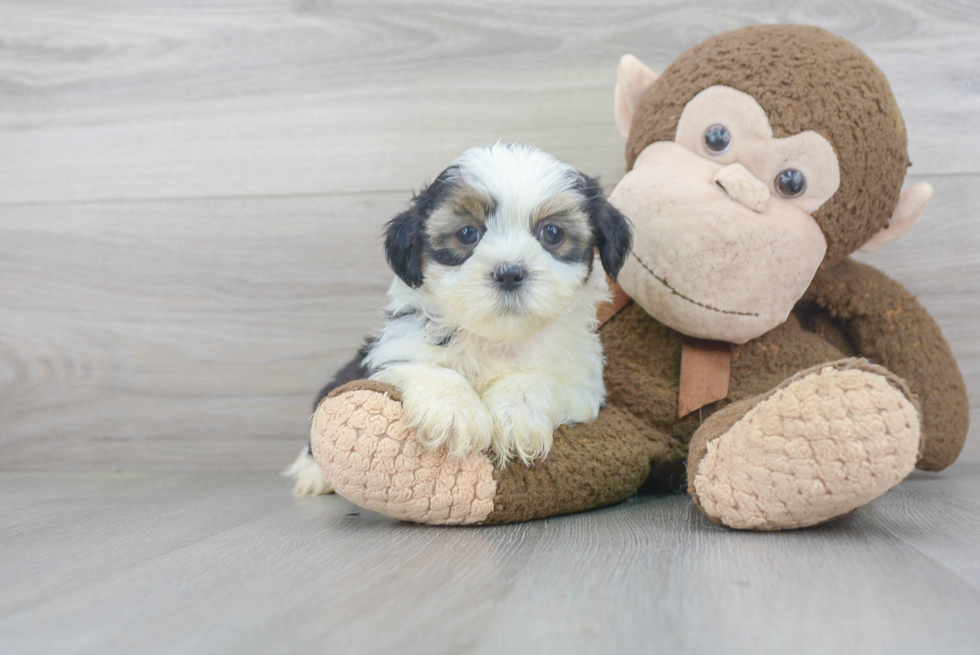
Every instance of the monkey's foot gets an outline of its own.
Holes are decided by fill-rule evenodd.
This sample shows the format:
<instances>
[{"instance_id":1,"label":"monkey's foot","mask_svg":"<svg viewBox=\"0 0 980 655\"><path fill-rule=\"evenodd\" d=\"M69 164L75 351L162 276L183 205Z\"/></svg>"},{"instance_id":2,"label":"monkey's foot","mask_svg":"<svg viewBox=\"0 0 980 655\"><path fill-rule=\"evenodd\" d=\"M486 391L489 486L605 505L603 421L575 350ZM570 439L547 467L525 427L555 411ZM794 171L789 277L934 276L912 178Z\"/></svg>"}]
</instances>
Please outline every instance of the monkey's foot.
<instances>
[{"instance_id":1,"label":"monkey's foot","mask_svg":"<svg viewBox=\"0 0 980 655\"><path fill-rule=\"evenodd\" d=\"M444 447L429 451L419 443L414 430L407 427L398 389L389 385L371 381L355 381L337 389L321 403L313 417L311 440L314 457L337 493L357 505L390 517L414 522L446 525L480 523L491 514L496 486L491 461L480 452L462 458L453 457Z\"/></svg>"},{"instance_id":2,"label":"monkey's foot","mask_svg":"<svg viewBox=\"0 0 980 655\"><path fill-rule=\"evenodd\" d=\"M906 383L886 370L861 359L849 359L814 367L793 377L768 394L729 405L706 420L692 439L688 463L689 492L708 516L734 529L773 530L807 527L844 515L874 500L906 477L914 468L920 446L920 426L918 412Z\"/></svg>"}]
</instances>

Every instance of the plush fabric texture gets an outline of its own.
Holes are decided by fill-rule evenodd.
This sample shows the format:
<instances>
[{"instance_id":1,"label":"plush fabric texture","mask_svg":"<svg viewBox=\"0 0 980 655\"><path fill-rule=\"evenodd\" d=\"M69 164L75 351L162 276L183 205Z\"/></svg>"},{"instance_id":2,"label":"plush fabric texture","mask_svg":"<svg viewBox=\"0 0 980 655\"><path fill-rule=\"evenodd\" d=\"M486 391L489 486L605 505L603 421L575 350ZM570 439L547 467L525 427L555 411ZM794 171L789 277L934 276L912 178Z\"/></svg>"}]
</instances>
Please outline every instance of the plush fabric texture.
<instances>
[{"instance_id":1,"label":"plush fabric texture","mask_svg":"<svg viewBox=\"0 0 980 655\"><path fill-rule=\"evenodd\" d=\"M604 326L601 333L607 360L605 379L608 393L607 406L623 409L650 427L673 437L685 450L692 436L707 416L728 404L766 392L799 371L821 363L841 359L843 354L818 336L802 329L795 317L759 338L742 345L733 345L728 398L707 405L678 419L678 394L683 336L653 319L636 304L628 306Z\"/></svg>"},{"instance_id":2,"label":"plush fabric texture","mask_svg":"<svg viewBox=\"0 0 980 655\"><path fill-rule=\"evenodd\" d=\"M674 142L694 153L707 153L704 149L704 129L711 124L722 124L734 134L734 141L726 152L704 157L728 168L733 165L741 168L745 177L758 184L756 193L764 193L765 203L756 200L756 211L762 211L772 195L770 186L773 180L767 175L757 177L752 171L768 171L774 174L778 171L770 168L770 163L793 158L800 152L806 152L807 187L804 195L791 201L794 206L811 215L836 193L840 184L840 171L837 152L826 138L811 130L781 138L772 137L768 114L755 98L743 92L723 86L714 86L700 92L686 105L677 125ZM729 190L729 195L741 202L746 199L744 193ZM724 179L715 177L728 190ZM638 160L633 163L633 170L637 167Z\"/></svg>"},{"instance_id":3,"label":"plush fabric texture","mask_svg":"<svg viewBox=\"0 0 980 655\"><path fill-rule=\"evenodd\" d=\"M654 432L632 417L610 408L593 425L560 427L553 455L531 470L516 462L495 472L488 457L480 453L461 460L448 456L444 450L426 452L415 440L413 431L406 426L397 388L367 380L343 385L324 399L313 418L312 445L314 456L336 491L355 504L388 516L414 522L446 525L515 522L580 511L618 502L634 493L650 474L652 460L681 460L685 452L674 440Z\"/></svg>"},{"instance_id":4,"label":"plush fabric texture","mask_svg":"<svg viewBox=\"0 0 980 655\"><path fill-rule=\"evenodd\" d=\"M407 428L396 388L376 382L365 381L351 383L338 388L322 401L313 418L311 441L313 455L336 492L359 506L396 518L417 522L449 525L478 523L492 512L496 484L493 477L493 466L485 456L478 454L462 459L450 456L445 450L427 451L420 445L413 431Z\"/></svg>"},{"instance_id":5,"label":"plush fabric texture","mask_svg":"<svg viewBox=\"0 0 980 655\"><path fill-rule=\"evenodd\" d=\"M714 182L720 185L733 198L750 209L760 212L765 211L768 206L769 200L768 187L754 177L740 164L734 164L723 168L713 177Z\"/></svg>"},{"instance_id":6,"label":"plush fabric texture","mask_svg":"<svg viewBox=\"0 0 980 655\"><path fill-rule=\"evenodd\" d=\"M728 397L677 420L677 406L682 336L649 316L636 304L629 305L603 327L601 334L607 361L605 376L609 405L623 408L650 426L686 444L705 418L727 404L769 392L787 379L808 368L857 354L865 356L906 380L921 406L923 449L917 467L928 470L940 470L953 462L962 448L968 428L968 398L958 366L936 323L906 289L875 269L849 259L819 273L787 323L745 344L732 346L732 366Z\"/></svg>"},{"instance_id":7,"label":"plush fabric texture","mask_svg":"<svg viewBox=\"0 0 980 655\"><path fill-rule=\"evenodd\" d=\"M634 221L633 250L616 280L638 304L670 327L692 337L744 344L784 322L820 267L826 253L826 242L819 225L810 215L780 199L772 198L770 212L762 215L734 201L713 179L723 166L674 142L659 142L648 147L610 195L610 202ZM737 253L737 260L726 260L723 253ZM767 284L777 278L780 285Z\"/></svg>"},{"instance_id":8,"label":"plush fabric texture","mask_svg":"<svg viewBox=\"0 0 980 655\"><path fill-rule=\"evenodd\" d=\"M645 93L634 117L626 148L627 171L644 148L657 141L673 141L683 108L701 90L718 84L752 95L764 107L776 138L785 138L811 129L830 141L838 153L841 178L839 192L814 215L828 242L827 262L831 265L852 253L887 223L897 203L909 161L904 123L886 77L855 45L820 28L788 25L769 25L744 28L712 37L688 50L669 65Z\"/></svg>"},{"instance_id":9,"label":"plush fabric texture","mask_svg":"<svg viewBox=\"0 0 980 655\"><path fill-rule=\"evenodd\" d=\"M878 497L906 477L913 468L919 452L920 434L918 413L905 383L885 369L861 359L850 359L804 371L762 398L729 407L713 415L694 436L688 462L689 491L708 516L732 528L762 530L807 527L846 514Z\"/></svg>"},{"instance_id":10,"label":"plush fabric texture","mask_svg":"<svg viewBox=\"0 0 980 655\"><path fill-rule=\"evenodd\" d=\"M798 305L797 312L805 324L811 323L829 339L845 339L853 353L859 353L886 368L906 381L920 403L922 418L923 450L916 466L922 470L939 471L953 463L963 448L969 425L969 402L965 384L955 359L938 326L923 306L904 288L873 267L848 259L829 270L819 273ZM839 336L829 336L831 321L840 326Z\"/></svg>"},{"instance_id":11,"label":"plush fabric texture","mask_svg":"<svg viewBox=\"0 0 980 655\"><path fill-rule=\"evenodd\" d=\"M529 468L515 462L493 474L497 484L493 511L483 523L508 523L571 513L612 504L631 496L651 476L651 462L681 461L686 450L674 439L652 428L625 412L608 407L601 411L598 419L590 424L558 427L554 446L548 457Z\"/></svg>"}]
</instances>

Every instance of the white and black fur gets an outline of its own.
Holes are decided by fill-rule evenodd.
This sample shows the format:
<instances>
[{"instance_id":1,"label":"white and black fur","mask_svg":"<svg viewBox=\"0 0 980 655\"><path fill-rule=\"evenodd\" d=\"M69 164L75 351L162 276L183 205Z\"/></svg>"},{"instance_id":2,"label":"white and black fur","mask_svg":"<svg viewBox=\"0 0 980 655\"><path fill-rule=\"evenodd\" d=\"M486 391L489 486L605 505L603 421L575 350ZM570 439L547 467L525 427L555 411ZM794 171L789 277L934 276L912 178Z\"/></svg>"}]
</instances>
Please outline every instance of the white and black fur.
<instances>
[{"instance_id":1,"label":"white and black fur","mask_svg":"<svg viewBox=\"0 0 980 655\"><path fill-rule=\"evenodd\" d=\"M629 221L605 200L598 182L532 147L500 143L468 150L413 199L408 209L386 225L385 254L397 277L391 285L384 329L321 391L317 403L333 389L349 381L368 377L398 386L408 421L429 448L444 445L458 456L489 449L500 465L515 457L527 464L548 454L556 426L594 420L605 398L601 344L596 329L596 306L609 297L604 274L615 279L631 248ZM327 493L329 489L307 448L287 472L297 478L297 493ZM603 270L593 266L597 250Z\"/></svg>"}]
</instances>

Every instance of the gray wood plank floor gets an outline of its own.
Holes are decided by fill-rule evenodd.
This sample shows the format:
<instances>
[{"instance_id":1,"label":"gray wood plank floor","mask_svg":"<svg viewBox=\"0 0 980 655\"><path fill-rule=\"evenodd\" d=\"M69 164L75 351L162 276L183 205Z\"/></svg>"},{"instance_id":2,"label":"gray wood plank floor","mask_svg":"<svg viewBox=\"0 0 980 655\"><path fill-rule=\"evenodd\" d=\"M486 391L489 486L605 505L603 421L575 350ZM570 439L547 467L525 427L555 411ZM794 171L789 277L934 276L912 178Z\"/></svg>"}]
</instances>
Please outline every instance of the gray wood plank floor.
<instances>
[{"instance_id":1,"label":"gray wood plank floor","mask_svg":"<svg viewBox=\"0 0 980 655\"><path fill-rule=\"evenodd\" d=\"M644 496L605 510L517 525L482 528L436 528L398 523L361 510L338 497L292 498L287 481L268 473L0 473L0 519L5 527L0 544L0 653L19 653L417 653L977 653L980 642L980 465L962 465L938 476L917 473L878 501L826 527L776 534L733 532L706 521L686 496Z\"/></svg>"}]
</instances>

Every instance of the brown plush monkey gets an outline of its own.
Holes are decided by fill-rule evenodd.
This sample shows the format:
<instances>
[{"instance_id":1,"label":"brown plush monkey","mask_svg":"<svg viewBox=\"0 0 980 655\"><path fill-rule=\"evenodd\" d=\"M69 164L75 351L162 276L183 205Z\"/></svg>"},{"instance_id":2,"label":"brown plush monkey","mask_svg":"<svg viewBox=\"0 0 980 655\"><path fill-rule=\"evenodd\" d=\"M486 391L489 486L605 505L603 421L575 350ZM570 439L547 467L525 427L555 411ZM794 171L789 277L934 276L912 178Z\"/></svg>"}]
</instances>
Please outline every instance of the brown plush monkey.
<instances>
[{"instance_id":1,"label":"brown plush monkey","mask_svg":"<svg viewBox=\"0 0 980 655\"><path fill-rule=\"evenodd\" d=\"M810 526L850 512L892 488L915 467L938 471L955 461L967 433L968 403L962 378L935 321L905 289L876 270L847 258L855 249L875 249L909 230L932 193L925 183L901 190L908 162L904 124L883 73L854 45L817 28L784 25L747 28L712 37L679 57L658 77L632 56L622 58L616 90L616 119L627 141L627 173L609 198L634 223L635 248L618 281L632 302L620 302L600 331L607 358L608 402L595 423L559 428L550 456L528 468L516 464L497 471L482 454L461 460L421 449L403 425L397 389L361 380L337 389L319 407L313 423L313 452L335 490L358 504L393 517L428 523L493 523L519 521L593 508L621 501L643 485L687 489L709 517L735 528L770 530Z\"/></svg>"}]
</instances>

